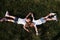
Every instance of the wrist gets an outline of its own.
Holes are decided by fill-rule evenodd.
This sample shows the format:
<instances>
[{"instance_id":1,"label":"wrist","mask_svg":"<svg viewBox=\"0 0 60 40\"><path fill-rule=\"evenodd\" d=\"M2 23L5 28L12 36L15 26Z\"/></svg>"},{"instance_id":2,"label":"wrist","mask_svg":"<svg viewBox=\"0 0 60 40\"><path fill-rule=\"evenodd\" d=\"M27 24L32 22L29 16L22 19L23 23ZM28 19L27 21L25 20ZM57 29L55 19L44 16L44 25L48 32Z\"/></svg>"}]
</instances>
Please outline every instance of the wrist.
<instances>
[{"instance_id":1,"label":"wrist","mask_svg":"<svg viewBox=\"0 0 60 40\"><path fill-rule=\"evenodd\" d=\"M38 33L38 32L39 31L35 32Z\"/></svg>"}]
</instances>

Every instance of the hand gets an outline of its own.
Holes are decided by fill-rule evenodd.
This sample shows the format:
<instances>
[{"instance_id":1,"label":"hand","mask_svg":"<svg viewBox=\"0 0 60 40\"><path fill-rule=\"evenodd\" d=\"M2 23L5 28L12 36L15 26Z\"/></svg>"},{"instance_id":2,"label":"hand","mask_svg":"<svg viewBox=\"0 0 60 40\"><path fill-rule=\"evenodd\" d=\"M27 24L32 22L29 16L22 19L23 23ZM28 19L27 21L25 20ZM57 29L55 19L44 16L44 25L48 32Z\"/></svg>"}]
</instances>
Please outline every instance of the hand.
<instances>
[{"instance_id":1,"label":"hand","mask_svg":"<svg viewBox=\"0 0 60 40\"><path fill-rule=\"evenodd\" d=\"M30 32L28 29L27 32Z\"/></svg>"},{"instance_id":2,"label":"hand","mask_svg":"<svg viewBox=\"0 0 60 40\"><path fill-rule=\"evenodd\" d=\"M38 32L36 32L37 37L38 36Z\"/></svg>"},{"instance_id":3,"label":"hand","mask_svg":"<svg viewBox=\"0 0 60 40\"><path fill-rule=\"evenodd\" d=\"M33 14L31 13L30 11L29 15Z\"/></svg>"},{"instance_id":4,"label":"hand","mask_svg":"<svg viewBox=\"0 0 60 40\"><path fill-rule=\"evenodd\" d=\"M30 15L33 13L29 13L26 17L26 18Z\"/></svg>"},{"instance_id":5,"label":"hand","mask_svg":"<svg viewBox=\"0 0 60 40\"><path fill-rule=\"evenodd\" d=\"M32 16L33 18L33 14L31 14Z\"/></svg>"}]
</instances>

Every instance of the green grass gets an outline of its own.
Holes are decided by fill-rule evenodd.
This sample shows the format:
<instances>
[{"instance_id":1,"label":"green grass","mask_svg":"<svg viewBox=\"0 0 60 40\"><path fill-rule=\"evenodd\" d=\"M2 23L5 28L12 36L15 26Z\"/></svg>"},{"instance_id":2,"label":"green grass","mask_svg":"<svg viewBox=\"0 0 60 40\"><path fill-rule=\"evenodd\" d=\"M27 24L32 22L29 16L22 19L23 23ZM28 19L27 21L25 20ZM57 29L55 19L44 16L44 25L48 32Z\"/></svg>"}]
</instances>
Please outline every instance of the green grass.
<instances>
[{"instance_id":1,"label":"green grass","mask_svg":"<svg viewBox=\"0 0 60 40\"><path fill-rule=\"evenodd\" d=\"M60 38L60 1L56 0L0 0L0 17L3 17L4 16L6 11L8 10L9 11L11 15L18 16L22 18L24 18L28 13L29 12L31 11L34 12L35 19L38 19L44 16L45 16L51 12L57 12L58 22L52 21L51 21L39 26L38 30L39 32L39 36L36 36L34 30L33 32L33 28L30 33L28 33L23 29L22 25L20 25L8 22L4 22L0 23L0 40L58 40L56 39L60 40L59 36ZM40 29L41 29L41 30L40 31Z\"/></svg>"}]
</instances>

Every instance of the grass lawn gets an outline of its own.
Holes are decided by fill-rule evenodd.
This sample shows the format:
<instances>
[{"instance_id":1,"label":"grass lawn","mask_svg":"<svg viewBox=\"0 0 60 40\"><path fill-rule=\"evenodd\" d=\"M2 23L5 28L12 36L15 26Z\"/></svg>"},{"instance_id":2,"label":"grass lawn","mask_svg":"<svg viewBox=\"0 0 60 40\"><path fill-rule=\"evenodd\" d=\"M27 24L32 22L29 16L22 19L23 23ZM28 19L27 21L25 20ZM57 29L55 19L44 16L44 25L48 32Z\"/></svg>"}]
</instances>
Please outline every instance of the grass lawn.
<instances>
[{"instance_id":1,"label":"grass lawn","mask_svg":"<svg viewBox=\"0 0 60 40\"><path fill-rule=\"evenodd\" d=\"M57 13L58 21L59 22L53 21L47 22L44 24L38 26L39 36L37 36L36 37L35 32L32 28L31 31L30 33L29 33L24 30L22 26L24 25L20 25L8 22L4 22L0 23L0 40L60 40L60 1L58 0L0 0L0 17L4 17L6 11L8 10L10 15L12 15L18 17L24 18L28 13L29 12L33 11L32 12L34 13L35 19L38 19L44 16L45 16L51 12L56 12Z\"/></svg>"}]
</instances>

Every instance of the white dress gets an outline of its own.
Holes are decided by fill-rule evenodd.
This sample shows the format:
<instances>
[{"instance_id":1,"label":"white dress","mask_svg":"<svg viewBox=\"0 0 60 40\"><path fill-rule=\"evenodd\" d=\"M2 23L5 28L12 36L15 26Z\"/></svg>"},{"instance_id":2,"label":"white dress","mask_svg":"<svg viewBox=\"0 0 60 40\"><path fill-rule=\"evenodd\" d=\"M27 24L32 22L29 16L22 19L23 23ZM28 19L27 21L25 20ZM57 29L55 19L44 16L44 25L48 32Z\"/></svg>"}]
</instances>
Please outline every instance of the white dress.
<instances>
[{"instance_id":1,"label":"white dress","mask_svg":"<svg viewBox=\"0 0 60 40\"><path fill-rule=\"evenodd\" d=\"M43 17L37 20L33 19L33 23L36 25L41 25L41 24L46 22L46 21Z\"/></svg>"},{"instance_id":2,"label":"white dress","mask_svg":"<svg viewBox=\"0 0 60 40\"><path fill-rule=\"evenodd\" d=\"M26 23L26 19L18 18L17 24L20 24L25 25Z\"/></svg>"}]
</instances>

